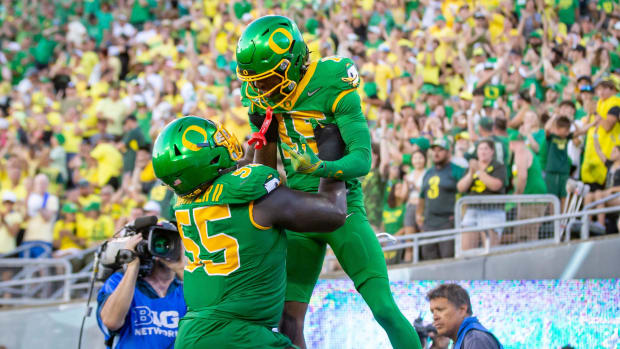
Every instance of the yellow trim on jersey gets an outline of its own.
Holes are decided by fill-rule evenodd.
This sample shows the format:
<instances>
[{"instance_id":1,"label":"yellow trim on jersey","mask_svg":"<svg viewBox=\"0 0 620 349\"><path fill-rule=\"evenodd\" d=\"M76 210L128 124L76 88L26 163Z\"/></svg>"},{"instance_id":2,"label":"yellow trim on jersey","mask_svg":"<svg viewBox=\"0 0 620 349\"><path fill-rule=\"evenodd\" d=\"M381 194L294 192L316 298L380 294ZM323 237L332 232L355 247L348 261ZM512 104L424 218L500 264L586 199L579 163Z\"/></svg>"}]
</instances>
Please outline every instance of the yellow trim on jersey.
<instances>
[{"instance_id":1,"label":"yellow trim on jersey","mask_svg":"<svg viewBox=\"0 0 620 349\"><path fill-rule=\"evenodd\" d=\"M340 93L335 100L333 104L331 109L332 111L332 113L334 113L337 106L337 105L341 99L349 93L355 90L356 90L356 88L352 88L352 89L347 90L340 92Z\"/></svg>"},{"instance_id":2,"label":"yellow trim on jersey","mask_svg":"<svg viewBox=\"0 0 620 349\"><path fill-rule=\"evenodd\" d=\"M219 199L223 191L223 184L217 184L216 189L214 192L213 196L212 201L216 202L220 200Z\"/></svg>"},{"instance_id":3,"label":"yellow trim on jersey","mask_svg":"<svg viewBox=\"0 0 620 349\"><path fill-rule=\"evenodd\" d=\"M310 65L304 76L299 83L289 100L288 99L282 104L282 108L287 110L291 110L311 79L316 69L318 61L313 61Z\"/></svg>"},{"instance_id":4,"label":"yellow trim on jersey","mask_svg":"<svg viewBox=\"0 0 620 349\"><path fill-rule=\"evenodd\" d=\"M255 227L261 230L267 230L271 228L272 227L266 227L256 223L253 217L253 209L254 201L251 201L249 204L249 208L248 208L250 220L254 227Z\"/></svg>"}]
</instances>

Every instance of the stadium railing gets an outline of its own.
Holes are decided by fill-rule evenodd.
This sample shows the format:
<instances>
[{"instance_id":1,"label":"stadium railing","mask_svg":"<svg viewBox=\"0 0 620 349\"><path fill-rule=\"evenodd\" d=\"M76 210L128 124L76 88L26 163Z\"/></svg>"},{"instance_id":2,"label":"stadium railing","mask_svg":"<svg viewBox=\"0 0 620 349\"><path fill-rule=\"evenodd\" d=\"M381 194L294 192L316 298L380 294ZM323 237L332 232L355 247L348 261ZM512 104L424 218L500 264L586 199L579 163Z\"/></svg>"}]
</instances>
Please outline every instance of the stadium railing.
<instances>
[{"instance_id":1,"label":"stadium railing","mask_svg":"<svg viewBox=\"0 0 620 349\"><path fill-rule=\"evenodd\" d=\"M383 246L383 252L402 250L408 248L413 248L412 264L420 262L419 247L425 245L445 241L454 241L455 245L455 258L475 255L480 256L497 252L521 250L534 247L558 244L562 243L561 222L571 219L579 218L586 223L581 227L588 225L589 217L600 214L607 214L620 212L620 206L611 207L558 214L556 208L560 207L559 201L545 198L545 195L541 195L535 200L529 203L536 204L543 204L546 200L553 201L552 207L547 209L554 213L549 215L543 212L540 217L514 220L499 224L491 224L483 226L464 227L452 229L388 237L381 233L379 241ZM540 229L548 238L529 241L524 241L494 246L485 243L485 247L469 250L464 253L460 250L460 245L457 241L464 233L495 230L506 230L529 225L537 225L541 227L547 225L554 228L552 235L548 230ZM323 272L329 272L329 265L337 259L333 254L326 254ZM525 195L524 199L511 197L512 201L526 200L529 195ZM580 239L588 239L590 234L581 234ZM500 200L500 196L496 196L494 200ZM466 204L470 199L461 201ZM478 200L484 200L482 196Z\"/></svg>"},{"instance_id":2,"label":"stadium railing","mask_svg":"<svg viewBox=\"0 0 620 349\"><path fill-rule=\"evenodd\" d=\"M8 258L0 259L0 271L11 269L18 270L11 280L0 282L0 296L8 293L12 298L0 297L0 305L35 305L61 303L73 300L86 298L86 293L92 273L93 262L88 263L79 270L74 271L70 260L77 255L73 255L61 258L38 258L34 259L16 258ZM484 255L501 251L509 251L540 246L558 244L562 243L562 239L558 235L558 223L573 218L579 218L588 224L588 217L602 213L607 214L620 212L620 206L597 209L591 209L555 215L557 202L552 203L548 202L544 205L552 205L551 211L554 215L509 221L499 224L492 224L480 227L468 227L398 236L382 237L378 240L382 243L391 243L383 247L383 251L394 251L409 248L413 248L413 263L419 262L419 246L445 241L456 241L458 237L467 232L501 229L505 230L521 226L536 224L542 227L545 223L554 228L553 234L548 234L548 238L531 241L527 241L476 249L466 252L475 255ZM80 253L77 257L87 257L95 251L97 246ZM326 257L325 267L334 259L334 255ZM544 203L545 198L540 197L530 203ZM467 205L473 204L468 200L463 200L460 204ZM590 236L581 234L580 238L586 239ZM479 197L479 203L484 201ZM501 200L498 196L494 200ZM513 203L516 198L512 197Z\"/></svg>"},{"instance_id":3,"label":"stadium railing","mask_svg":"<svg viewBox=\"0 0 620 349\"><path fill-rule=\"evenodd\" d=\"M51 247L47 244L40 242L32 242L27 245L23 245L18 247L11 251L3 254L0 254L0 258L8 258L14 256L16 257L29 258L32 247L39 247L43 249L43 251L39 257L46 258L50 258L52 251ZM22 256L19 255L22 254Z\"/></svg>"},{"instance_id":4,"label":"stadium railing","mask_svg":"<svg viewBox=\"0 0 620 349\"><path fill-rule=\"evenodd\" d=\"M75 297L80 298L89 287L89 280L92 274L93 262L92 260L78 270L74 271L71 261L75 259L84 259L89 260L98 247L96 246L71 255L58 258L0 258L0 271L10 271L15 273L10 280L0 282L0 305L30 305L49 304L69 301ZM19 248L5 255L16 255L20 252ZM75 292L79 290L84 290L84 292Z\"/></svg>"},{"instance_id":5,"label":"stadium railing","mask_svg":"<svg viewBox=\"0 0 620 349\"><path fill-rule=\"evenodd\" d=\"M460 197L455 206L454 222L456 230L471 227L482 227L486 225L495 225L514 221L560 214L560 201L556 196L547 194L539 195L475 195ZM492 247L491 240L492 231L496 234L498 242L496 246L515 244L527 242L553 239L554 242L559 243L561 239L560 219L542 223L523 224L513 227L506 227L491 229L478 228L474 231L465 231L459 234L455 234L455 257L467 255L477 255L481 252L488 253ZM483 248L463 249L463 238L470 238L473 233L479 231L483 232Z\"/></svg>"},{"instance_id":6,"label":"stadium railing","mask_svg":"<svg viewBox=\"0 0 620 349\"><path fill-rule=\"evenodd\" d=\"M576 219L571 220L568 224L567 231L570 232L573 226L579 224L581 225L580 230L580 238L583 240L590 238L590 221L586 215L582 215L580 221L574 220ZM593 202L584 206L584 212L593 208L601 204L603 204L609 201L620 197L620 193L615 193L599 200ZM567 233L567 240L569 235Z\"/></svg>"}]
</instances>

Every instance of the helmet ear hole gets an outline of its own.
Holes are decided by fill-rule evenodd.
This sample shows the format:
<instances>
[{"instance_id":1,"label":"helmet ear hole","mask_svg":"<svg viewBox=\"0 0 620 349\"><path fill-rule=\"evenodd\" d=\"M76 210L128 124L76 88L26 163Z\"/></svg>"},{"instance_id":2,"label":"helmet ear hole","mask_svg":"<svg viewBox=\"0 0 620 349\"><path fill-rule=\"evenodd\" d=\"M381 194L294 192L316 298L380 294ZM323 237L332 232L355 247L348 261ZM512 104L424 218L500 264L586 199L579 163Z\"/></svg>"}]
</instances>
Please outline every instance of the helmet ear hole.
<instances>
[{"instance_id":1,"label":"helmet ear hole","mask_svg":"<svg viewBox=\"0 0 620 349\"><path fill-rule=\"evenodd\" d=\"M175 155L177 156L181 156L181 153L179 149L175 143L174 147Z\"/></svg>"},{"instance_id":2,"label":"helmet ear hole","mask_svg":"<svg viewBox=\"0 0 620 349\"><path fill-rule=\"evenodd\" d=\"M216 155L218 156L214 157L210 163L211 164L216 164L218 163L220 159L220 155Z\"/></svg>"}]
</instances>

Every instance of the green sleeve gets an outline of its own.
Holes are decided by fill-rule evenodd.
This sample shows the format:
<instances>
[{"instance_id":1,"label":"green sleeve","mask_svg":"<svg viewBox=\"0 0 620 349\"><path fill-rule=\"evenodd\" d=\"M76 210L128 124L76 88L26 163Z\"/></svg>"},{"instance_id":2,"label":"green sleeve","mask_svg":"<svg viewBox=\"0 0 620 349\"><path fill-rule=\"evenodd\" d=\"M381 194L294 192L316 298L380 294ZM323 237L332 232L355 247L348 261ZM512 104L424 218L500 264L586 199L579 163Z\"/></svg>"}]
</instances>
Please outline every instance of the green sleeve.
<instances>
[{"instance_id":1,"label":"green sleeve","mask_svg":"<svg viewBox=\"0 0 620 349\"><path fill-rule=\"evenodd\" d=\"M353 91L345 95L338 103L334 111L336 122L346 145L346 155L341 159L334 161L324 161L327 176L345 180L352 179L366 175L369 171L371 166L371 147L370 134L366 120L361 110L361 103L360 98L357 92Z\"/></svg>"}]
</instances>

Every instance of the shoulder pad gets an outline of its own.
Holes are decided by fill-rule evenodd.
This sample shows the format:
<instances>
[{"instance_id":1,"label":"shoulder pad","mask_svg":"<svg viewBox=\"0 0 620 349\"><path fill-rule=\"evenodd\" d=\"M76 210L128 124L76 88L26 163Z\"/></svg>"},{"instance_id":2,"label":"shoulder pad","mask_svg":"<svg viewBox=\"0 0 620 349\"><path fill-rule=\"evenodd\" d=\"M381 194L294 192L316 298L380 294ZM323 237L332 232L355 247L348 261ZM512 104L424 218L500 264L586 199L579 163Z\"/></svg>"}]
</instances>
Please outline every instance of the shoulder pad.
<instances>
[{"instance_id":1,"label":"shoulder pad","mask_svg":"<svg viewBox=\"0 0 620 349\"><path fill-rule=\"evenodd\" d=\"M219 178L215 181L213 186L221 185L215 198L217 203L234 204L238 204L250 202L270 193L278 187L280 183L280 179L277 170L265 165L257 164L249 164L238 169Z\"/></svg>"},{"instance_id":2,"label":"shoulder pad","mask_svg":"<svg viewBox=\"0 0 620 349\"><path fill-rule=\"evenodd\" d=\"M333 85L343 90L345 90L358 87L360 83L360 79L357 67L353 61L349 58L338 56L328 56L320 59L316 69L321 71L321 75L325 74L333 79Z\"/></svg>"},{"instance_id":3,"label":"shoulder pad","mask_svg":"<svg viewBox=\"0 0 620 349\"><path fill-rule=\"evenodd\" d=\"M221 176L215 180L211 186L203 193L194 198L190 202L181 198L177 200L177 205L194 204L212 205L231 204L242 204L250 202L268 194L277 188L280 184L280 180L278 172L270 167L259 164L249 164L234 171Z\"/></svg>"}]
</instances>

